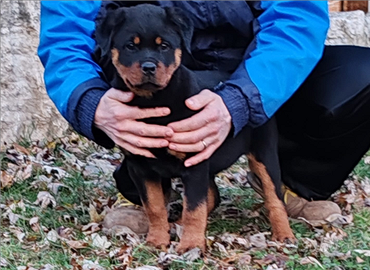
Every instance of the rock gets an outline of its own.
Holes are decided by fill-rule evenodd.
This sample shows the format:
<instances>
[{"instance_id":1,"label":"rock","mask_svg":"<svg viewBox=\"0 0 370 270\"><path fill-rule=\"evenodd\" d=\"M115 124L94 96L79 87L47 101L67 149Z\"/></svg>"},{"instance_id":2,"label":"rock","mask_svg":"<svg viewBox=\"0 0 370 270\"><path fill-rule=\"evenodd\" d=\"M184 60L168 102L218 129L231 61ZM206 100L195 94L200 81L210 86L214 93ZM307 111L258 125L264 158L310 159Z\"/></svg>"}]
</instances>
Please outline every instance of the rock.
<instances>
[{"instance_id":1,"label":"rock","mask_svg":"<svg viewBox=\"0 0 370 270\"><path fill-rule=\"evenodd\" d=\"M331 45L354 45L370 47L370 13L365 14L363 11L357 10L356 11L346 12L338 12L330 13L330 19L331 23L327 38L326 44Z\"/></svg>"}]
</instances>

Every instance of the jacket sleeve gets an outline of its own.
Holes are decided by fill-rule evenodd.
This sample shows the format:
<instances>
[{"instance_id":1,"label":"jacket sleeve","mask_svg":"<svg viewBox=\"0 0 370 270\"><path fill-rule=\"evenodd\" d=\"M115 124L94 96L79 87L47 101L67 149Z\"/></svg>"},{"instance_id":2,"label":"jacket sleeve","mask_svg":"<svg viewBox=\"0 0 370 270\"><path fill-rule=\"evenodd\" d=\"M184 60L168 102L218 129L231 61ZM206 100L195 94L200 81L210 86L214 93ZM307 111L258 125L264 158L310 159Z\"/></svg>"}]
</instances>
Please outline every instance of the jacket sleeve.
<instances>
[{"instance_id":1,"label":"jacket sleeve","mask_svg":"<svg viewBox=\"0 0 370 270\"><path fill-rule=\"evenodd\" d=\"M233 74L229 80L217 86L215 90L223 99L231 114L234 127L234 134L236 134L245 126L257 127L263 124L278 110L280 106L288 100L304 81L319 61L323 52L325 39L329 25L327 1L260 1L250 3L256 14L260 14L254 22L253 29L255 34L255 38L245 52L244 60Z\"/></svg>"},{"instance_id":2,"label":"jacket sleeve","mask_svg":"<svg viewBox=\"0 0 370 270\"><path fill-rule=\"evenodd\" d=\"M73 127L76 131L106 147L111 147L115 144L104 133L94 128L93 122L96 108L102 96L109 87L109 85L101 79L102 69L92 60L92 55L95 45L93 35L95 28L95 20L101 5L101 1L41 1L40 32L40 41L38 49L38 54L41 61L45 68L44 75L45 86L48 94L62 115Z\"/></svg>"}]
</instances>

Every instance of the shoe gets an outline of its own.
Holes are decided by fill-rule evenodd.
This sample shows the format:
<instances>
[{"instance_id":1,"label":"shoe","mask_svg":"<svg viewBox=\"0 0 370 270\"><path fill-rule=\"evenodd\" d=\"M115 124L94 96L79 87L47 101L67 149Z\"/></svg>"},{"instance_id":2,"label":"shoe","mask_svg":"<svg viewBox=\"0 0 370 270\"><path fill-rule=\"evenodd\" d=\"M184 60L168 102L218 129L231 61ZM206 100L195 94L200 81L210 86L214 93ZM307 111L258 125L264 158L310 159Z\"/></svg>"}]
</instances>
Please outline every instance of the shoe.
<instances>
[{"instance_id":1,"label":"shoe","mask_svg":"<svg viewBox=\"0 0 370 270\"><path fill-rule=\"evenodd\" d=\"M333 202L329 201L309 201L305 199L300 197L283 184L282 189L283 195L283 199L286 209L288 216L294 219L302 219L311 225L315 227L320 227L326 224L331 223L338 219L342 217L341 210L338 205ZM255 175L253 173L249 173L247 176L248 181L253 189L260 195L264 197L261 180Z\"/></svg>"},{"instance_id":2,"label":"shoe","mask_svg":"<svg viewBox=\"0 0 370 270\"><path fill-rule=\"evenodd\" d=\"M117 196L118 198L114 205L112 206L112 210L109 211L104 218L102 225L106 229L111 229L116 226L121 226L128 227L130 230L139 235L147 233L149 228L149 222L145 213L142 207L134 204L129 201L119 193Z\"/></svg>"}]
</instances>

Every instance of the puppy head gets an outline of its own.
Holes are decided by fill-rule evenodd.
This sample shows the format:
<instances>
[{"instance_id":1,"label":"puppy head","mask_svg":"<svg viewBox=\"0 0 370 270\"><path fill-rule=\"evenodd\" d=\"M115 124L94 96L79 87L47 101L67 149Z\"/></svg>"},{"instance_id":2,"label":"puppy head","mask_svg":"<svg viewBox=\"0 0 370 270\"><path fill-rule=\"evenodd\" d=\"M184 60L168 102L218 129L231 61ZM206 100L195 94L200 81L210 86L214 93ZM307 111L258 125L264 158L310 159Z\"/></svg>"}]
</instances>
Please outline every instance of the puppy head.
<instances>
[{"instance_id":1,"label":"puppy head","mask_svg":"<svg viewBox=\"0 0 370 270\"><path fill-rule=\"evenodd\" d=\"M182 50L184 49L190 52L190 44L193 31L193 27L190 20L184 15L180 9L174 8L163 8L148 4L143 4L132 7L116 9L108 12L104 19L97 24L96 33L96 40L102 51L102 56L109 55L120 76L130 90L141 96L151 96L153 92L163 89L167 86L173 74L180 65L181 61Z\"/></svg>"}]
</instances>

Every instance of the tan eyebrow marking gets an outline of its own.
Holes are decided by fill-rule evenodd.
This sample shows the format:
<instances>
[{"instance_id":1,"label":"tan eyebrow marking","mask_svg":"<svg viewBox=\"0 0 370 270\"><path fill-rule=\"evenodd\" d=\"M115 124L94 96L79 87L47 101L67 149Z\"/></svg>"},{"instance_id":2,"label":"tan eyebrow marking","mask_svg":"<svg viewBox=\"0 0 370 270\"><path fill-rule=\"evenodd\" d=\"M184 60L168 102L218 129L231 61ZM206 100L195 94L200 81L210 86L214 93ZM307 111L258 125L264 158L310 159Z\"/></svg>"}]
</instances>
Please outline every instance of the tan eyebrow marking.
<instances>
[{"instance_id":1,"label":"tan eyebrow marking","mask_svg":"<svg viewBox=\"0 0 370 270\"><path fill-rule=\"evenodd\" d=\"M140 42L140 38L137 36L136 36L133 41L135 45L138 45Z\"/></svg>"},{"instance_id":2,"label":"tan eyebrow marking","mask_svg":"<svg viewBox=\"0 0 370 270\"><path fill-rule=\"evenodd\" d=\"M155 43L158 45L162 44L162 38L161 37L157 37L155 40Z\"/></svg>"}]
</instances>

